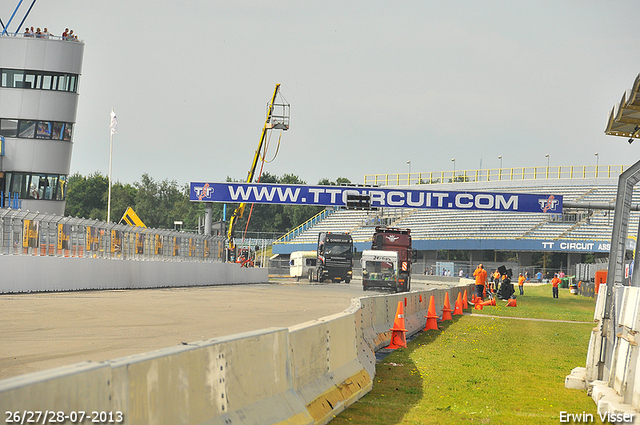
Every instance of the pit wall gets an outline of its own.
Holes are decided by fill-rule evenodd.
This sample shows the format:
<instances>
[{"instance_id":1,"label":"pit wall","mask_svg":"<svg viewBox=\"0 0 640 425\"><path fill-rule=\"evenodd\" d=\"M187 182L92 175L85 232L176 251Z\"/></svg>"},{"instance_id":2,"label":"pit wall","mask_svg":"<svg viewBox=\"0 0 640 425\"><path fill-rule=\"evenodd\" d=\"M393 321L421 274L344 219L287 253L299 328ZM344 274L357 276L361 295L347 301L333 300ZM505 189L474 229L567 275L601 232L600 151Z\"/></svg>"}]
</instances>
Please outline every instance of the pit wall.
<instances>
[{"instance_id":1,"label":"pit wall","mask_svg":"<svg viewBox=\"0 0 640 425\"><path fill-rule=\"evenodd\" d=\"M608 353L606 358L611 359L611 363L604 365L604 373L603 380L598 380L598 366L602 349L603 327L603 313L607 289L606 284L601 284L598 291L594 316L595 326L591 333L586 363L586 367L577 367L565 378L565 387L570 388L588 390L595 403L599 414L609 413L613 415L634 415L635 423L640 423L640 365L638 341L637 334L640 330L640 287L617 286L614 290L615 317L613 327L615 334L609 337L615 342L610 345L612 352Z\"/></svg>"},{"instance_id":2,"label":"pit wall","mask_svg":"<svg viewBox=\"0 0 640 425\"><path fill-rule=\"evenodd\" d=\"M146 261L61 257L21 256L6 255L1 257L2 275L0 282L0 293L11 293L56 291L126 289L233 284L268 283L268 272L266 268L242 268L238 265L229 263L195 262Z\"/></svg>"},{"instance_id":3,"label":"pit wall","mask_svg":"<svg viewBox=\"0 0 640 425\"><path fill-rule=\"evenodd\" d=\"M455 287L400 294L371 296L352 300L350 307L341 313L288 328L273 328L196 342L100 363L86 362L11 378L0 381L0 412L19 412L17 418L34 411L79 412L106 412L124 420L120 423L129 424L325 424L340 412L371 390L375 373L375 351L388 345L399 301L403 305L407 335L422 331L425 325L430 296L434 296L437 312L441 314L445 296L448 291L452 309L458 294L466 289L470 297L473 286L466 281Z\"/></svg>"}]
</instances>

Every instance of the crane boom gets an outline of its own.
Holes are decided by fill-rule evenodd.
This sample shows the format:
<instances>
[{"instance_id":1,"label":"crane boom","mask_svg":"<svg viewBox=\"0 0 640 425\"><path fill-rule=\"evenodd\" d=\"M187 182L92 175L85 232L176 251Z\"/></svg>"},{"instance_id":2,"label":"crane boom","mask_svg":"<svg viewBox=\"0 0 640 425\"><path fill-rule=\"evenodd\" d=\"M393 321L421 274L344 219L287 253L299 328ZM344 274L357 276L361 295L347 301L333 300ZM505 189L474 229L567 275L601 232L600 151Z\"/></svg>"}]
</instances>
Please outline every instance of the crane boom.
<instances>
[{"instance_id":1,"label":"crane boom","mask_svg":"<svg viewBox=\"0 0 640 425\"><path fill-rule=\"evenodd\" d=\"M269 104L267 115L262 131L260 141L254 155L253 161L247 177L247 183L252 183L255 174L255 171L266 136L268 130L274 127L271 123L275 101L281 84L276 84L274 92L270 103ZM241 203L235 210L231 217L228 232L229 248L234 250L235 246L233 235L235 227L236 221L242 217L247 203Z\"/></svg>"}]
</instances>

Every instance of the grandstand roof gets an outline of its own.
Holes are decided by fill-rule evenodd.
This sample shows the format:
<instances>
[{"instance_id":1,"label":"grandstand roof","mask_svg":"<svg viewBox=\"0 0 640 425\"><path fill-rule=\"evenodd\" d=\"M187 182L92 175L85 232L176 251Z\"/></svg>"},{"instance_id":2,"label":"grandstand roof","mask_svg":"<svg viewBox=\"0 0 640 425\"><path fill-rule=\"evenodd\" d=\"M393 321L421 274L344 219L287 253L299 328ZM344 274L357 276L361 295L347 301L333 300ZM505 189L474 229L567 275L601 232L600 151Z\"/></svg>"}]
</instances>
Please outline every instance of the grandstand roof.
<instances>
[{"instance_id":1,"label":"grandstand roof","mask_svg":"<svg viewBox=\"0 0 640 425\"><path fill-rule=\"evenodd\" d=\"M620 102L614 106L609 115L605 132L608 135L621 136L635 138L640 138L640 73L633 82L633 87L624 93Z\"/></svg>"}]
</instances>

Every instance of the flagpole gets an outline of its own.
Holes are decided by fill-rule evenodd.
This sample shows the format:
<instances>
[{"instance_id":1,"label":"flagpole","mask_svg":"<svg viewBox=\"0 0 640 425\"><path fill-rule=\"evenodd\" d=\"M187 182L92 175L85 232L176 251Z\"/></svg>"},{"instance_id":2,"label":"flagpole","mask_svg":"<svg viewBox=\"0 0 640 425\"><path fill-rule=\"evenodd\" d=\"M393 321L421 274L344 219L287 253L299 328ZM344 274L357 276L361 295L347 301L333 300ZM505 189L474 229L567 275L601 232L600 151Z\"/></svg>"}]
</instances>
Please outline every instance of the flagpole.
<instances>
[{"instance_id":1,"label":"flagpole","mask_svg":"<svg viewBox=\"0 0 640 425\"><path fill-rule=\"evenodd\" d=\"M108 204L107 219L107 223L110 223L111 197L111 185L112 163L113 134L116 130L116 125L117 123L115 113L112 107L111 114L110 137L110 154L109 161L108 184Z\"/></svg>"}]
</instances>

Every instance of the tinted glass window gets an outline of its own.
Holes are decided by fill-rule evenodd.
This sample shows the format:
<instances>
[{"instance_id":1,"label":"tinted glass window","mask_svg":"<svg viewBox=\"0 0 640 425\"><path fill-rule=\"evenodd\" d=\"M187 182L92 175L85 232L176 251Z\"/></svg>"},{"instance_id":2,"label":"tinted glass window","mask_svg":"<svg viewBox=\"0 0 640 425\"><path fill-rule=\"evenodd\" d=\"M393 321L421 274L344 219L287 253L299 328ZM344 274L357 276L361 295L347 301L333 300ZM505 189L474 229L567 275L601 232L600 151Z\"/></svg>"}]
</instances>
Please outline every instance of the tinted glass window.
<instances>
[{"instance_id":1,"label":"tinted glass window","mask_svg":"<svg viewBox=\"0 0 640 425\"><path fill-rule=\"evenodd\" d=\"M27 198L29 190L29 175L25 173L14 173L13 175L11 187L11 192L18 193L19 198Z\"/></svg>"},{"instance_id":2,"label":"tinted glass window","mask_svg":"<svg viewBox=\"0 0 640 425\"><path fill-rule=\"evenodd\" d=\"M24 76L24 70L20 70L2 69L2 87L17 88L22 88L23 84Z\"/></svg>"},{"instance_id":3,"label":"tinted glass window","mask_svg":"<svg viewBox=\"0 0 640 425\"><path fill-rule=\"evenodd\" d=\"M47 122L42 121L38 122L36 136L37 138L46 139L50 139L52 134L52 126L51 122Z\"/></svg>"},{"instance_id":4,"label":"tinted glass window","mask_svg":"<svg viewBox=\"0 0 640 425\"><path fill-rule=\"evenodd\" d=\"M69 123L44 121L26 120L21 120L6 118L0 118L0 135L7 137L32 138L43 139L49 139L71 141L73 134L73 124Z\"/></svg>"},{"instance_id":5,"label":"tinted glass window","mask_svg":"<svg viewBox=\"0 0 640 425\"><path fill-rule=\"evenodd\" d=\"M51 90L52 86L52 75L44 74L46 75L43 75L42 89L47 90Z\"/></svg>"},{"instance_id":6,"label":"tinted glass window","mask_svg":"<svg viewBox=\"0 0 640 425\"><path fill-rule=\"evenodd\" d=\"M18 119L0 119L0 135L7 137L16 137L17 135L18 123Z\"/></svg>"},{"instance_id":7,"label":"tinted glass window","mask_svg":"<svg viewBox=\"0 0 640 425\"><path fill-rule=\"evenodd\" d=\"M52 138L52 139L57 140L62 140L63 131L65 126L65 123L53 123Z\"/></svg>"},{"instance_id":8,"label":"tinted glass window","mask_svg":"<svg viewBox=\"0 0 640 425\"><path fill-rule=\"evenodd\" d=\"M31 176L31 182L30 186L29 197L33 199L45 199L45 189L46 191L48 181L46 175L41 175L35 174Z\"/></svg>"},{"instance_id":9,"label":"tinted glass window","mask_svg":"<svg viewBox=\"0 0 640 425\"><path fill-rule=\"evenodd\" d=\"M56 190L58 178L58 176L49 175L46 177L47 183L46 181L46 186L44 192L44 199L48 200L55 199L56 195Z\"/></svg>"},{"instance_id":10,"label":"tinted glass window","mask_svg":"<svg viewBox=\"0 0 640 425\"><path fill-rule=\"evenodd\" d=\"M6 192L10 192L11 188L10 186L12 174L11 172L7 172L5 175L5 184L3 190Z\"/></svg>"},{"instance_id":11,"label":"tinted glass window","mask_svg":"<svg viewBox=\"0 0 640 425\"><path fill-rule=\"evenodd\" d=\"M66 191L66 176L59 176L58 184L56 190L56 195L55 199L58 200L63 200L65 199Z\"/></svg>"},{"instance_id":12,"label":"tinted glass window","mask_svg":"<svg viewBox=\"0 0 640 425\"><path fill-rule=\"evenodd\" d=\"M60 75L59 77L58 86L58 90L61 91L68 91L68 75Z\"/></svg>"},{"instance_id":13,"label":"tinted glass window","mask_svg":"<svg viewBox=\"0 0 640 425\"><path fill-rule=\"evenodd\" d=\"M36 121L25 120L21 120L19 126L19 137L24 138L34 138L35 136L36 125Z\"/></svg>"},{"instance_id":14,"label":"tinted glass window","mask_svg":"<svg viewBox=\"0 0 640 425\"><path fill-rule=\"evenodd\" d=\"M33 89L37 88L36 83L36 73L27 71L25 73L23 88L33 88Z\"/></svg>"},{"instance_id":15,"label":"tinted glass window","mask_svg":"<svg viewBox=\"0 0 640 425\"><path fill-rule=\"evenodd\" d=\"M72 134L73 124L66 124L64 125L63 136L63 140L68 141L70 141L72 137Z\"/></svg>"},{"instance_id":16,"label":"tinted glass window","mask_svg":"<svg viewBox=\"0 0 640 425\"><path fill-rule=\"evenodd\" d=\"M12 69L1 69L1 74L0 83L2 87L50 90L77 92L78 78L78 74L46 73L39 71Z\"/></svg>"}]
</instances>

